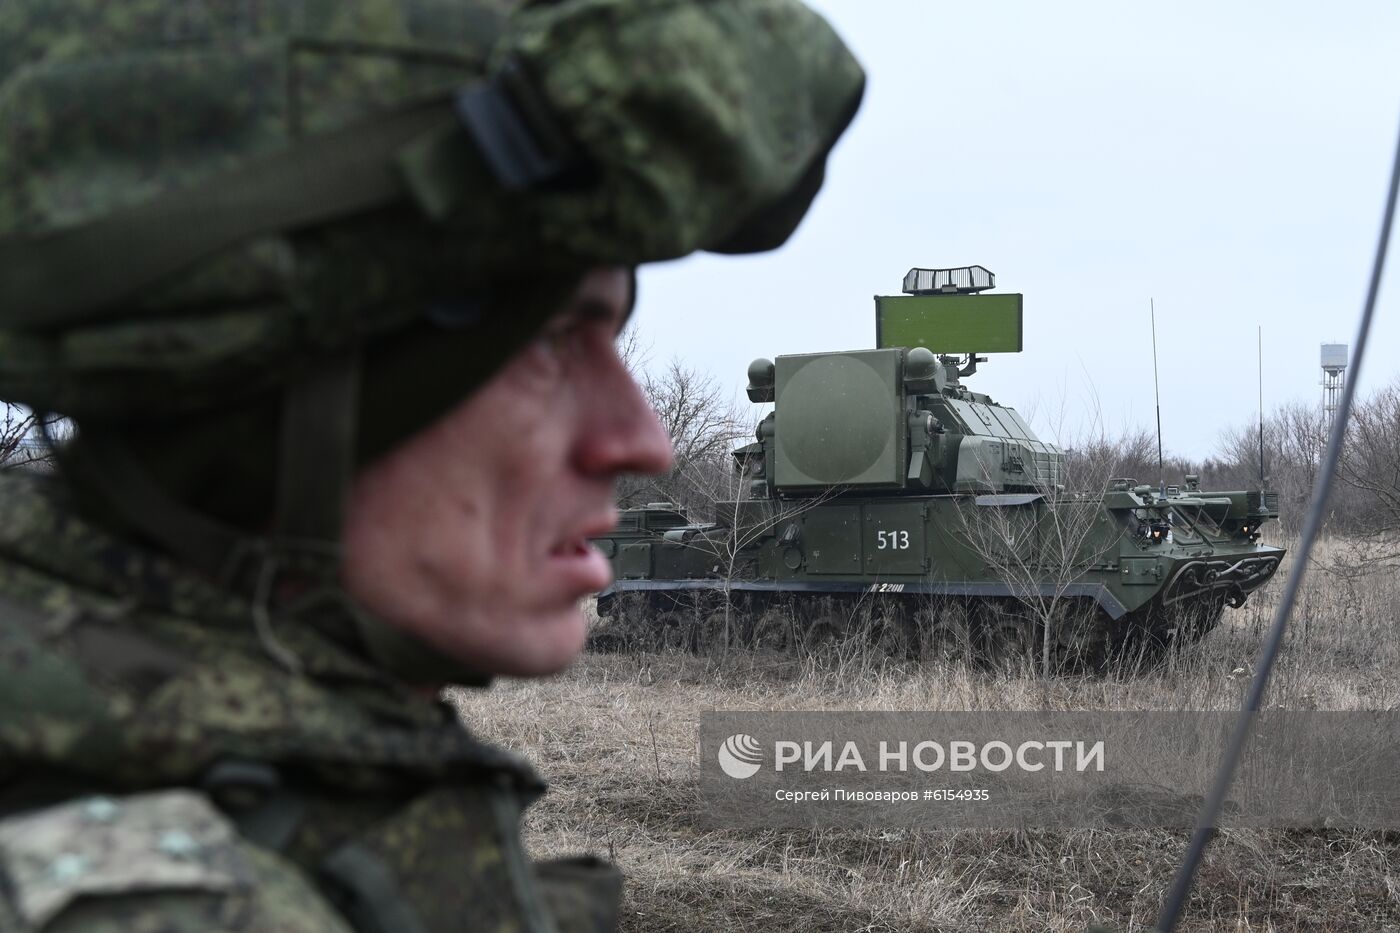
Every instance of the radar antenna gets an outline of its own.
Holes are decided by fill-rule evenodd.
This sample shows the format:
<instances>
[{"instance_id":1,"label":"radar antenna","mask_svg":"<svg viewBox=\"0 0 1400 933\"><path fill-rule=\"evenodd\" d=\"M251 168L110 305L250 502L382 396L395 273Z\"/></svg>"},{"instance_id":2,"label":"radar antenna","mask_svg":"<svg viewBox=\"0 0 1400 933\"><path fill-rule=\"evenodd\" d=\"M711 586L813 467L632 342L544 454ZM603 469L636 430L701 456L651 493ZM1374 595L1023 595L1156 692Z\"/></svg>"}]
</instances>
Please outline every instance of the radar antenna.
<instances>
[{"instance_id":1,"label":"radar antenna","mask_svg":"<svg viewBox=\"0 0 1400 933\"><path fill-rule=\"evenodd\" d=\"M912 267L904 277L902 289L905 294L914 295L958 294L975 294L995 287L995 274L980 265L938 269Z\"/></svg>"}]
</instances>

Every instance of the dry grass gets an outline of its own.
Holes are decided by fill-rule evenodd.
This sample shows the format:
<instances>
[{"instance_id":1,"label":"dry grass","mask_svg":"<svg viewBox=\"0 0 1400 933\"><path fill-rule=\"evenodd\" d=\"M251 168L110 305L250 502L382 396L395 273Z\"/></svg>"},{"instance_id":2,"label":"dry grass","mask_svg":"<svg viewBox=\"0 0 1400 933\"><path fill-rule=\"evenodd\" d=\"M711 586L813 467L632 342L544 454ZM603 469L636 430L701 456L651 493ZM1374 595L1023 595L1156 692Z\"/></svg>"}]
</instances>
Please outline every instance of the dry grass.
<instances>
[{"instance_id":1,"label":"dry grass","mask_svg":"<svg viewBox=\"0 0 1400 933\"><path fill-rule=\"evenodd\" d=\"M717 832L697 828L696 737L699 714L715 709L1008 709L1229 709L1239 704L1257 645L1281 587L1277 581L1199 645L1151 673L1043 680L1030 673L922 667L847 645L819 657L731 651L724 657L674 652L587 656L566 675L546 681L507 682L488 692L458 692L454 697L469 728L528 755L552 782L552 792L529 813L528 839L537 856L585 850L609 855L629 875L625 931L893 931L1080 930L1097 921L1132 931L1148 930L1185 845L1185 833L1165 831ZM1237 831L1223 833L1210 850L1184 930L1400 930L1400 833ZM1271 706L1314 709L1385 709L1400 706L1400 581L1395 574L1357 574L1353 550L1334 542L1316 559L1269 697Z\"/></svg>"}]
</instances>

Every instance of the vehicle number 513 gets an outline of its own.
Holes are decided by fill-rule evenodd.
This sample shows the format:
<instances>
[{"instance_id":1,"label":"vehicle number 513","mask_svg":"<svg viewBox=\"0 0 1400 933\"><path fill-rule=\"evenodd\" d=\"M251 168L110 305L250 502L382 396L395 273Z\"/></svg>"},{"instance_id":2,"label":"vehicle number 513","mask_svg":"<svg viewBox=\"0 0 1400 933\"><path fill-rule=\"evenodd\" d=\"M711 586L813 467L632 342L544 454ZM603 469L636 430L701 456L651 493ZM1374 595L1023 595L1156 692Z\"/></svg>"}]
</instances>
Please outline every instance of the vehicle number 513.
<instances>
[{"instance_id":1,"label":"vehicle number 513","mask_svg":"<svg viewBox=\"0 0 1400 933\"><path fill-rule=\"evenodd\" d=\"M905 530L877 530L877 549L881 550L888 549L908 549L910 545L909 531Z\"/></svg>"}]
</instances>

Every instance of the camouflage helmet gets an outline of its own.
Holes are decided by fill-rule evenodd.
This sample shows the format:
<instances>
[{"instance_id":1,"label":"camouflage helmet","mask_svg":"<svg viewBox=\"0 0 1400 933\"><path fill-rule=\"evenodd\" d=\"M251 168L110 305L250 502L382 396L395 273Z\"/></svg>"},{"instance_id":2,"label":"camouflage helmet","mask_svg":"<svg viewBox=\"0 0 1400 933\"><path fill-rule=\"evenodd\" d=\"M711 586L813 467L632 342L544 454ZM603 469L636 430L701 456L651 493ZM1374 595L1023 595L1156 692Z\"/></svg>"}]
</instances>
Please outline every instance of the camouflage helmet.
<instances>
[{"instance_id":1,"label":"camouflage helmet","mask_svg":"<svg viewBox=\"0 0 1400 933\"><path fill-rule=\"evenodd\" d=\"M667 260L698 250L746 253L780 246L797 224L820 185L827 155L860 103L863 72L828 24L796 0L561 0L516 6L515 0L122 0L104 5L65 0L8 0L0 6L0 398L75 418L80 431L64 472L125 524L210 574L233 567L229 557L295 542L336 542L344 492L354 465L430 422L479 383L533 333L587 267ZM211 458L246 465L243 500L216 510L186 493ZM273 531L227 524L248 501L272 506ZM364 637L397 650L384 628L368 625Z\"/></svg>"},{"instance_id":2,"label":"camouflage helmet","mask_svg":"<svg viewBox=\"0 0 1400 933\"><path fill-rule=\"evenodd\" d=\"M772 248L787 237L816 191L827 152L852 116L863 86L860 68L825 22L795 0L577 0L532 5L509 15L479 0L311 0L274 4L130 0L114 5L12 0L0 12L0 91L0 397L89 421L199 412L298 378L309 361L434 318L475 321L486 296L597 264L629 265L678 257L696 250L749 251Z\"/></svg>"}]
</instances>

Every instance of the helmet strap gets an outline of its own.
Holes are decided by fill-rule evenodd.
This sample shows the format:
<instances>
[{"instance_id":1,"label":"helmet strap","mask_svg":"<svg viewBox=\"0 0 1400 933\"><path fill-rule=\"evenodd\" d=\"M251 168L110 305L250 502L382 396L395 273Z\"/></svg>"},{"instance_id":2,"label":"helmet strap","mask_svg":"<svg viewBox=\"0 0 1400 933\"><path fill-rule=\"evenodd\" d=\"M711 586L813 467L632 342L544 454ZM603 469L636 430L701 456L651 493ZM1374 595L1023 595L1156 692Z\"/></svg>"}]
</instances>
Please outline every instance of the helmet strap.
<instances>
[{"instance_id":1,"label":"helmet strap","mask_svg":"<svg viewBox=\"0 0 1400 933\"><path fill-rule=\"evenodd\" d=\"M307 372L284 389L278 449L277 498L273 532L279 542L321 542L335 547L340 542L345 505L354 467L361 357L357 348L315 361Z\"/></svg>"},{"instance_id":2,"label":"helmet strap","mask_svg":"<svg viewBox=\"0 0 1400 933\"><path fill-rule=\"evenodd\" d=\"M275 542L285 550L298 551L319 545L338 557L333 566L337 570L345 507L355 467L356 430L362 357L357 349L323 359L284 391L280 430L276 515L274 519ZM424 643L377 618L354 603L333 578L321 582L342 599L366 651L387 672L410 683L484 685L490 679L446 657Z\"/></svg>"},{"instance_id":3,"label":"helmet strap","mask_svg":"<svg viewBox=\"0 0 1400 933\"><path fill-rule=\"evenodd\" d=\"M284 390L277 471L277 507L271 536L260 536L229 526L180 502L158 483L119 432L87 431L63 452L64 471L99 500L112 517L218 584L241 592L250 600L256 633L271 657L294 673L303 667L275 635L270 607L278 602L274 586L284 572L296 575L312 584L301 599L317 594L337 599L370 657L390 676L407 683L485 685L490 678L446 657L419 640L378 619L352 602L339 583L340 534L348 491L355 467L355 432L361 359L358 351L350 351L313 365L302 378Z\"/></svg>"},{"instance_id":4,"label":"helmet strap","mask_svg":"<svg viewBox=\"0 0 1400 933\"><path fill-rule=\"evenodd\" d=\"M244 535L181 504L158 485L121 437L105 432L81 432L78 443L63 452L63 469L99 498L103 508L111 510L115 518L214 579L225 579L236 556L247 552Z\"/></svg>"}]
</instances>

